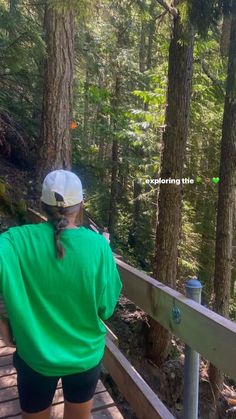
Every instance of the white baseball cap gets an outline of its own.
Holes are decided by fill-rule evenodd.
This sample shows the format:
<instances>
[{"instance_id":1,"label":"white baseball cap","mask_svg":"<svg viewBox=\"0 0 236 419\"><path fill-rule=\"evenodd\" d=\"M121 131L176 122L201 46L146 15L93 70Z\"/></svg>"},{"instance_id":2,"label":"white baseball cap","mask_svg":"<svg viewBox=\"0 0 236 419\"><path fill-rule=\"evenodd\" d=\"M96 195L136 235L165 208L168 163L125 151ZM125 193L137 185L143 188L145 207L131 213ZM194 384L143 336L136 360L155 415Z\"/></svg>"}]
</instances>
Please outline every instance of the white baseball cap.
<instances>
[{"instance_id":1,"label":"white baseball cap","mask_svg":"<svg viewBox=\"0 0 236 419\"><path fill-rule=\"evenodd\" d=\"M78 176L71 172L66 170L59 169L51 172L46 176L43 182L42 191L41 201L48 205L55 206L69 207L81 203L83 200L83 194L82 185L80 180ZM56 198L55 193L59 194L63 197L63 201L57 201Z\"/></svg>"}]
</instances>

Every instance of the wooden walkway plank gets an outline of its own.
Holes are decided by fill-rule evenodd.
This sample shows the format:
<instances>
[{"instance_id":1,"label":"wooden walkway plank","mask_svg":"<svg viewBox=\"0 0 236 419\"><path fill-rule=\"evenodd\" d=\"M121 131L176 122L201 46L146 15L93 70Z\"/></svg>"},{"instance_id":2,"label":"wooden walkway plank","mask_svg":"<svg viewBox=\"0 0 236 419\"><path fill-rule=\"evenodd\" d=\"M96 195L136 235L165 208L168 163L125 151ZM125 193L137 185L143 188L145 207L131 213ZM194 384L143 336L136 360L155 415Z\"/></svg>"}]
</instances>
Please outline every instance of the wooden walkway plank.
<instances>
[{"instance_id":1,"label":"wooden walkway plank","mask_svg":"<svg viewBox=\"0 0 236 419\"><path fill-rule=\"evenodd\" d=\"M123 417L116 407L111 407L106 409L105 409L98 412L92 412L90 416L90 419L123 419ZM50 419L61 419L63 414L63 409L62 411L61 405L55 405L52 407ZM12 416L9 418L16 419L22 419L21 415L15 415L17 416Z\"/></svg>"},{"instance_id":2,"label":"wooden walkway plank","mask_svg":"<svg viewBox=\"0 0 236 419\"><path fill-rule=\"evenodd\" d=\"M15 352L15 348L8 347L4 346L6 347L2 346L4 347L0 347L0 357L7 355L11 355Z\"/></svg>"},{"instance_id":3,"label":"wooden walkway plank","mask_svg":"<svg viewBox=\"0 0 236 419\"><path fill-rule=\"evenodd\" d=\"M4 366L12 365L12 355L2 355L4 356L0 356L0 369L3 365Z\"/></svg>"},{"instance_id":4,"label":"wooden walkway plank","mask_svg":"<svg viewBox=\"0 0 236 419\"><path fill-rule=\"evenodd\" d=\"M94 419L123 419L123 415L120 412L116 407L111 407L106 409L105 409L98 412L92 412L92 414L91 418Z\"/></svg>"},{"instance_id":5,"label":"wooden walkway plank","mask_svg":"<svg viewBox=\"0 0 236 419\"><path fill-rule=\"evenodd\" d=\"M0 381L3 376L10 375L16 373L16 371L13 365L11 364L9 365L7 365L0 367Z\"/></svg>"},{"instance_id":6,"label":"wooden walkway plank","mask_svg":"<svg viewBox=\"0 0 236 419\"><path fill-rule=\"evenodd\" d=\"M11 375L7 375L0 377L0 390L8 387L12 387L12 386L16 385L16 383L17 379L16 374L9 374Z\"/></svg>"}]
</instances>

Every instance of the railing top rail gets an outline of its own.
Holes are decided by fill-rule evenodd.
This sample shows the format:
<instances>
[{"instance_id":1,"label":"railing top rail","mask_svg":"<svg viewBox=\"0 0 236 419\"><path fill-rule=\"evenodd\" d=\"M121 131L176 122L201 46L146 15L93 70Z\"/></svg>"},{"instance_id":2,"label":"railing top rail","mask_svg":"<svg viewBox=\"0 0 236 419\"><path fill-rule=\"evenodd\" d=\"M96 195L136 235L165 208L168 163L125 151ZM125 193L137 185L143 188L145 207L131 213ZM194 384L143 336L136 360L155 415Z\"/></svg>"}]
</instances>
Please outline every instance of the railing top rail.
<instances>
[{"instance_id":1,"label":"railing top rail","mask_svg":"<svg viewBox=\"0 0 236 419\"><path fill-rule=\"evenodd\" d=\"M116 258L116 254L114 254L116 261L117 265L123 268L128 271L132 272L132 274L142 279L153 287L158 289L167 294L177 302L180 302L190 307L194 310L209 318L215 322L222 326L223 325L235 334L235 340L236 338L236 324L230 320L222 316L202 305L188 298L181 293L171 288L155 279L150 276L126 263L118 258Z\"/></svg>"}]
</instances>

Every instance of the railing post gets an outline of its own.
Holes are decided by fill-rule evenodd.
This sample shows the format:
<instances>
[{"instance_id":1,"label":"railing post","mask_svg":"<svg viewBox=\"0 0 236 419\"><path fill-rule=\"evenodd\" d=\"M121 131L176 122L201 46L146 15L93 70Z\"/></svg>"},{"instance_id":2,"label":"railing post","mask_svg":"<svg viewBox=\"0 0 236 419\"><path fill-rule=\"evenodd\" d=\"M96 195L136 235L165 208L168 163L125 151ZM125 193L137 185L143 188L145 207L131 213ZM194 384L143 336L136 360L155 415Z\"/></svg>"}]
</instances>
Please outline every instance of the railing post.
<instances>
[{"instance_id":1,"label":"railing post","mask_svg":"<svg viewBox=\"0 0 236 419\"><path fill-rule=\"evenodd\" d=\"M184 410L183 419L198 419L198 404L199 382L199 354L186 344L185 347L185 353L184 376ZM186 291L186 296L191 299L201 304L201 294L202 286L200 280L193 278L189 280L185 283Z\"/></svg>"}]
</instances>

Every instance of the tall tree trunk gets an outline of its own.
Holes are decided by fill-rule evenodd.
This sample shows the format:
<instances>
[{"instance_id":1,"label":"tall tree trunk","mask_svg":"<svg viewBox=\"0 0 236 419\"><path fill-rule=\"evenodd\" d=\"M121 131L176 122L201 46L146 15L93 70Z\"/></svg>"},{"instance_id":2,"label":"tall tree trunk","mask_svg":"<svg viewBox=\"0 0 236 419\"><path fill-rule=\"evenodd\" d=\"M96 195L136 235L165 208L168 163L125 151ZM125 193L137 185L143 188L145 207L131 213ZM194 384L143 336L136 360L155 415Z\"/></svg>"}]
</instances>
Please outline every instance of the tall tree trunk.
<instances>
[{"instance_id":1,"label":"tall tree trunk","mask_svg":"<svg viewBox=\"0 0 236 419\"><path fill-rule=\"evenodd\" d=\"M70 122L72 115L73 85L74 49L74 11L69 8L64 13L60 12L55 8L50 8L47 3L45 11L45 28L46 34L47 56L45 64L43 102L41 129L40 159L38 169L40 177L50 170L61 168L67 169L71 169L71 151Z\"/></svg>"},{"instance_id":2,"label":"tall tree trunk","mask_svg":"<svg viewBox=\"0 0 236 419\"><path fill-rule=\"evenodd\" d=\"M86 76L84 84L84 106L83 125L83 141L84 145L88 145L88 129L89 111L89 99L88 95L89 83L89 75L88 64L87 62L86 72Z\"/></svg>"},{"instance_id":3,"label":"tall tree trunk","mask_svg":"<svg viewBox=\"0 0 236 419\"><path fill-rule=\"evenodd\" d=\"M133 249L136 256L138 256L139 250L138 236L139 230L140 217L141 207L141 202L139 199L140 194L141 195L142 191L142 187L140 182L136 179L135 179L133 183L133 218L132 227L130 230L128 238L128 243Z\"/></svg>"},{"instance_id":4,"label":"tall tree trunk","mask_svg":"<svg viewBox=\"0 0 236 419\"><path fill-rule=\"evenodd\" d=\"M221 31L220 50L222 56L227 57L228 57L229 51L230 36L231 26L231 16L229 15L225 15L223 18L222 28Z\"/></svg>"},{"instance_id":5,"label":"tall tree trunk","mask_svg":"<svg viewBox=\"0 0 236 419\"><path fill-rule=\"evenodd\" d=\"M169 50L168 90L167 97L167 105L165 121L166 125L166 129L163 135L163 151L161 163L161 170L160 177L164 179L170 178L179 179L183 176L184 161L188 129L191 89L193 58L193 33L191 29L187 33L183 34L183 28L178 15L174 20L173 32ZM158 199L158 218L156 234L155 257L153 275L160 281L174 288L175 288L177 267L178 245L181 223L181 213L182 191L181 185L169 184L161 184ZM147 356L152 359L156 364L161 365L167 357L169 351L170 335L161 325L149 317L150 326L148 339L147 352ZM183 35L188 38L188 42L183 42Z\"/></svg>"},{"instance_id":6,"label":"tall tree trunk","mask_svg":"<svg viewBox=\"0 0 236 419\"><path fill-rule=\"evenodd\" d=\"M19 0L9 0L9 12L10 14L14 14L15 13L18 1Z\"/></svg>"},{"instance_id":7,"label":"tall tree trunk","mask_svg":"<svg viewBox=\"0 0 236 419\"><path fill-rule=\"evenodd\" d=\"M122 66L116 64L116 68L115 81L114 92L113 97L111 102L112 106L112 119L111 124L113 127L112 155L111 181L110 201L108 215L108 228L110 233L113 235L117 212L117 195L118 191L117 187L118 167L119 150L119 146L116 132L119 128L120 123L119 119L120 119L121 88L122 84ZM119 24L117 36L117 55L124 44L126 32L126 28Z\"/></svg>"},{"instance_id":8,"label":"tall tree trunk","mask_svg":"<svg viewBox=\"0 0 236 419\"><path fill-rule=\"evenodd\" d=\"M112 157L111 180L111 185L110 202L109 211L108 228L110 233L113 234L114 230L116 215L117 188L118 163L118 140L114 134L112 145ZM121 88L121 75L117 71L115 83L115 88L113 101L112 108L114 109L113 113L117 113L117 108L119 104L120 100ZM113 120L114 128L114 132L117 127L116 117L114 115L114 122Z\"/></svg>"},{"instance_id":9,"label":"tall tree trunk","mask_svg":"<svg viewBox=\"0 0 236 419\"><path fill-rule=\"evenodd\" d=\"M232 8L232 18L230 39L229 56L228 71L226 93L223 121L221 150L220 173L216 235L215 267L214 280L214 297L213 310L227 318L229 317L229 306L232 260L233 228L234 218L236 183L236 1L234 1ZM217 397L222 389L223 383L223 374L212 365L210 365L209 372L211 382L215 396Z\"/></svg>"},{"instance_id":10,"label":"tall tree trunk","mask_svg":"<svg viewBox=\"0 0 236 419\"><path fill-rule=\"evenodd\" d=\"M110 233L112 234L114 233L114 229L116 214L116 207L117 191L117 187L118 159L118 142L116 138L113 139L112 148L112 164L111 179L111 183L110 204L109 211L108 228Z\"/></svg>"},{"instance_id":11,"label":"tall tree trunk","mask_svg":"<svg viewBox=\"0 0 236 419\"><path fill-rule=\"evenodd\" d=\"M14 17L16 13L17 9L18 1L20 0L9 0L9 15L13 22ZM10 39L14 40L14 37L16 37L16 29L14 24L10 24L8 30L8 34Z\"/></svg>"},{"instance_id":12,"label":"tall tree trunk","mask_svg":"<svg viewBox=\"0 0 236 419\"><path fill-rule=\"evenodd\" d=\"M153 41L155 33L155 23L157 21L153 17L147 24L142 15L141 16L141 29L140 34L139 57L139 69L140 73L144 73L146 70L150 70L152 63ZM133 198L134 202L133 209L133 223L132 228L129 235L129 243L133 248L136 256L138 257L139 254L140 244L138 237L140 230L139 225L140 219L140 215L142 212L142 206L141 201L138 199L142 192L142 185L138 180L134 180L133 187ZM135 150L141 162L145 157L145 151L142 145ZM151 17L153 14L156 1L152 1L149 7L149 13ZM149 77L145 81L145 90L149 91ZM146 112L148 109L148 103L144 103L143 108ZM144 5L140 4L141 9L142 13L144 10ZM148 42L146 47L146 31L148 35L147 40ZM144 81L142 78L142 90L143 88Z\"/></svg>"},{"instance_id":13,"label":"tall tree trunk","mask_svg":"<svg viewBox=\"0 0 236 419\"><path fill-rule=\"evenodd\" d=\"M147 55L146 66L147 70L150 70L152 66L153 44L154 38L154 37L156 30L156 19L154 16L149 22L148 35ZM150 16L153 16L154 14L154 12L156 1L152 1L150 5L149 12Z\"/></svg>"},{"instance_id":14,"label":"tall tree trunk","mask_svg":"<svg viewBox=\"0 0 236 419\"><path fill-rule=\"evenodd\" d=\"M139 70L142 74L145 70L146 56L146 26L144 21L142 17L141 20L141 24L140 35L139 54Z\"/></svg>"},{"instance_id":15,"label":"tall tree trunk","mask_svg":"<svg viewBox=\"0 0 236 419\"><path fill-rule=\"evenodd\" d=\"M97 106L96 125L96 137L99 141L98 157L100 164L100 180L103 182L105 174L104 171L105 146L105 134L104 125L108 123L107 122L104 114L102 108L102 104L100 101ZM99 89L104 89L105 87L104 73L101 69L99 72Z\"/></svg>"}]
</instances>

